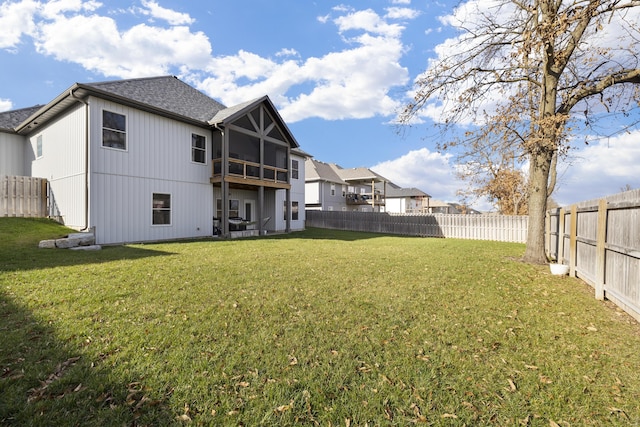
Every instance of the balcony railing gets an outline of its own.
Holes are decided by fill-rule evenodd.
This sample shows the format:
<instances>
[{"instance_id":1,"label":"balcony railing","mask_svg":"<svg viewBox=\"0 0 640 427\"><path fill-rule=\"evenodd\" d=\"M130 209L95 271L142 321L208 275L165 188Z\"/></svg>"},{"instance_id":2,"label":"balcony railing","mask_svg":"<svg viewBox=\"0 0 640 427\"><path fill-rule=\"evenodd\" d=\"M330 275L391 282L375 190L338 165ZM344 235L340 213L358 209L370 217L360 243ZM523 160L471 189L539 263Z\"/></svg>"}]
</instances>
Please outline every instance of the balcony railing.
<instances>
[{"instance_id":1,"label":"balcony railing","mask_svg":"<svg viewBox=\"0 0 640 427\"><path fill-rule=\"evenodd\" d=\"M345 197L347 205L371 205L374 201L376 205L384 205L384 198L379 194L375 194L373 198L372 198L371 194L367 194L347 193Z\"/></svg>"},{"instance_id":2,"label":"balcony railing","mask_svg":"<svg viewBox=\"0 0 640 427\"><path fill-rule=\"evenodd\" d=\"M229 158L229 164L228 175L249 180L261 180L260 173L261 164L237 159L233 159ZM262 165L263 171L262 181L266 181L276 183L288 183L288 171L289 170L267 165ZM222 177L222 159L213 159L213 177Z\"/></svg>"}]
</instances>

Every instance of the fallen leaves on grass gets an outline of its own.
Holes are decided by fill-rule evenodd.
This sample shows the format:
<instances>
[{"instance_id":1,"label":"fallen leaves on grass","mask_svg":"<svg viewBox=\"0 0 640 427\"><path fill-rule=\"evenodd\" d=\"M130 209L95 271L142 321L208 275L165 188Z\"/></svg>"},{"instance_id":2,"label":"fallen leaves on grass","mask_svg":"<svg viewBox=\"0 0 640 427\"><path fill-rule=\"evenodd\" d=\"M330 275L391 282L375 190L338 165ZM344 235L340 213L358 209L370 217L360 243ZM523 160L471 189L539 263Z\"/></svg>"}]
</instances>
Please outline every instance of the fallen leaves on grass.
<instances>
[{"instance_id":1,"label":"fallen leaves on grass","mask_svg":"<svg viewBox=\"0 0 640 427\"><path fill-rule=\"evenodd\" d=\"M294 406L294 401L292 400L286 405L281 405L274 409L274 412L279 415L280 415L287 411L291 410Z\"/></svg>"},{"instance_id":2,"label":"fallen leaves on grass","mask_svg":"<svg viewBox=\"0 0 640 427\"><path fill-rule=\"evenodd\" d=\"M45 398L46 393L49 386L55 381L60 379L64 375L68 368L76 364L80 357L72 357L61 363L57 365L55 371L47 377L47 379L41 382L41 386L36 388L30 389L28 397L26 402L31 402L39 400ZM76 387L73 391L78 391L82 389L81 385L80 388Z\"/></svg>"}]
</instances>

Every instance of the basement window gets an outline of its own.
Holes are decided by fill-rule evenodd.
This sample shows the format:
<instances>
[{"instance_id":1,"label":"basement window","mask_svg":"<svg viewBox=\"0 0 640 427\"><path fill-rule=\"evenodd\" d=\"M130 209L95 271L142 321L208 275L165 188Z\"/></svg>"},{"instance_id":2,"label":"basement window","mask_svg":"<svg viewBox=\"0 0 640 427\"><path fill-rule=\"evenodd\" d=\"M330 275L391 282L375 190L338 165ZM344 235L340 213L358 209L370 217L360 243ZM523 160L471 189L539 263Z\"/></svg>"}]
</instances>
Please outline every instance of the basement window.
<instances>
[{"instance_id":1,"label":"basement window","mask_svg":"<svg viewBox=\"0 0 640 427\"><path fill-rule=\"evenodd\" d=\"M122 150L126 150L126 116L124 115L105 110L103 110L102 137L102 146L104 147Z\"/></svg>"},{"instance_id":2,"label":"basement window","mask_svg":"<svg viewBox=\"0 0 640 427\"><path fill-rule=\"evenodd\" d=\"M292 215L291 220L295 221L299 220L299 202L297 201L293 201L291 202L292 208ZM287 204L285 200L284 205L284 219L286 222L287 216Z\"/></svg>"},{"instance_id":3,"label":"basement window","mask_svg":"<svg viewBox=\"0 0 640 427\"><path fill-rule=\"evenodd\" d=\"M152 216L152 225L171 225L171 194L153 193Z\"/></svg>"}]
</instances>

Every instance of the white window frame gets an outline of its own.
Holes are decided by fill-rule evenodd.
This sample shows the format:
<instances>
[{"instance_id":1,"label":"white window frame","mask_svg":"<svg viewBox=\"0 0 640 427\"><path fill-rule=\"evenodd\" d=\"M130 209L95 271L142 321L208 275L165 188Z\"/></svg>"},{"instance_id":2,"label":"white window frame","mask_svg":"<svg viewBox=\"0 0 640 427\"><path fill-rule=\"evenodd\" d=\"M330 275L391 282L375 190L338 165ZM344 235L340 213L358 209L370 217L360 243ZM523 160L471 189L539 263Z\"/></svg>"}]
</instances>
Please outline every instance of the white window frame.
<instances>
[{"instance_id":1,"label":"white window frame","mask_svg":"<svg viewBox=\"0 0 640 427\"><path fill-rule=\"evenodd\" d=\"M43 135L41 134L36 137L36 158L38 159L43 157Z\"/></svg>"},{"instance_id":2,"label":"white window frame","mask_svg":"<svg viewBox=\"0 0 640 427\"><path fill-rule=\"evenodd\" d=\"M172 210L173 202L173 198L171 193L163 192L153 192L151 196L151 204L152 208L151 213L151 225L155 227L164 227L172 225L173 215L173 208ZM158 224L154 223L154 215L156 211L169 211L169 224ZM169 208L157 207L154 204L156 199L156 195L164 195L169 196Z\"/></svg>"},{"instance_id":3,"label":"white window frame","mask_svg":"<svg viewBox=\"0 0 640 427\"><path fill-rule=\"evenodd\" d=\"M230 218L236 217L240 217L240 199L228 199L229 207L228 214ZM216 202L216 218L222 221L222 199L217 197ZM232 209L232 205L237 205L237 209ZM236 212L236 216L232 216L231 211Z\"/></svg>"},{"instance_id":4,"label":"white window frame","mask_svg":"<svg viewBox=\"0 0 640 427\"><path fill-rule=\"evenodd\" d=\"M206 136L192 131L191 136L191 162L195 164L202 165L207 165L207 140ZM204 141L204 148L196 147L194 144L194 137L196 136L202 138ZM195 152L203 152L204 157L202 162L195 160Z\"/></svg>"},{"instance_id":5,"label":"white window frame","mask_svg":"<svg viewBox=\"0 0 640 427\"><path fill-rule=\"evenodd\" d=\"M101 121L101 147L105 149L115 150L124 152L128 151L129 144L128 143L128 117L126 114L117 112L107 109L102 109L100 117ZM124 131L117 129L108 128L104 126L104 113L106 112L119 115L124 117L125 121L125 127ZM105 130L124 134L124 143L125 147L121 148L109 146L104 144L104 136L102 132Z\"/></svg>"},{"instance_id":6,"label":"white window frame","mask_svg":"<svg viewBox=\"0 0 640 427\"><path fill-rule=\"evenodd\" d=\"M295 159L291 159L291 175L292 179L299 179L299 161Z\"/></svg>"}]
</instances>

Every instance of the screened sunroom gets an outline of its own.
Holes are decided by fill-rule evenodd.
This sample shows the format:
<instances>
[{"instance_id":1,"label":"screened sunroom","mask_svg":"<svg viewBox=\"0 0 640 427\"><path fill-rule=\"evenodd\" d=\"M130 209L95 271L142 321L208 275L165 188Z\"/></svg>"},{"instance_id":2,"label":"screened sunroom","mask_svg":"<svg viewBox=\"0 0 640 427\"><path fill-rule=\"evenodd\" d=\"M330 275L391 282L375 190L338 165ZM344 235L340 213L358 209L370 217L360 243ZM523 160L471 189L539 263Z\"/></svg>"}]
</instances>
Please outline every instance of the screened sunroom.
<instances>
[{"instance_id":1,"label":"screened sunroom","mask_svg":"<svg viewBox=\"0 0 640 427\"><path fill-rule=\"evenodd\" d=\"M254 101L221 111L210 121L214 127L212 145L212 173L211 182L214 186L214 197L216 205L216 219L220 234L226 236L235 231L256 230L256 234L275 229L275 216L283 212L289 212L285 231L290 231L291 209L285 209L292 204L290 199L291 181L291 148L297 148L298 144L267 96ZM286 201L284 207L279 206L279 199Z\"/></svg>"}]
</instances>

